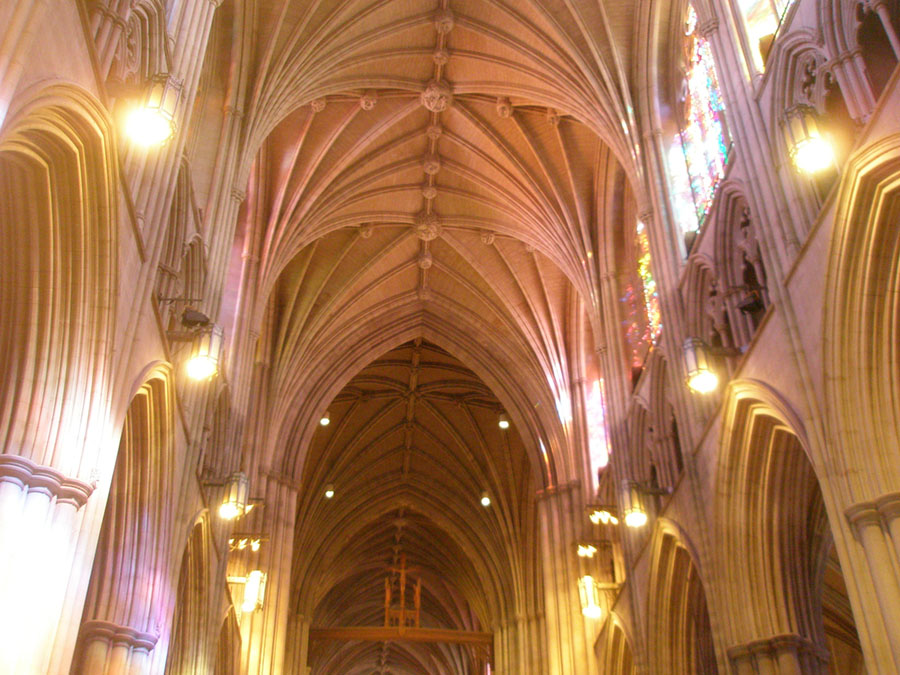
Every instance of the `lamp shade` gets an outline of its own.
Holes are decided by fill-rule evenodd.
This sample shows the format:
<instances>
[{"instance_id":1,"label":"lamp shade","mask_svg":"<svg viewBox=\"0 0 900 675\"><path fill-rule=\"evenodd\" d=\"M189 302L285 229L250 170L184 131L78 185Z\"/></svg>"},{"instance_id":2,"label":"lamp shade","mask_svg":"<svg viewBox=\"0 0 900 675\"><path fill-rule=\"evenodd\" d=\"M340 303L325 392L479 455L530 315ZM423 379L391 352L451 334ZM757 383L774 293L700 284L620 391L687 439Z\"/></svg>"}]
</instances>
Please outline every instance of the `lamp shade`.
<instances>
[{"instance_id":1,"label":"lamp shade","mask_svg":"<svg viewBox=\"0 0 900 675\"><path fill-rule=\"evenodd\" d=\"M175 117L181 89L180 85L170 77L164 75L150 81L141 101L134 106L127 116L124 129L132 142L143 147L149 147L163 145L173 136L176 130Z\"/></svg>"},{"instance_id":2,"label":"lamp shade","mask_svg":"<svg viewBox=\"0 0 900 675\"><path fill-rule=\"evenodd\" d=\"M690 337L685 340L683 348L683 354L687 386L693 391L700 393L710 393L718 387L718 377L712 368L708 346L700 338Z\"/></svg>"},{"instance_id":3,"label":"lamp shade","mask_svg":"<svg viewBox=\"0 0 900 675\"><path fill-rule=\"evenodd\" d=\"M259 570L253 570L248 575L244 587L244 595L241 608L243 612L251 612L262 608L264 600L265 587L267 578L266 574Z\"/></svg>"},{"instance_id":4,"label":"lamp shade","mask_svg":"<svg viewBox=\"0 0 900 675\"><path fill-rule=\"evenodd\" d=\"M796 105L785 112L785 138L790 155L796 167L801 171L807 173L816 173L833 165L835 160L833 150L828 140L822 135L817 122L815 109L807 105Z\"/></svg>"},{"instance_id":5,"label":"lamp shade","mask_svg":"<svg viewBox=\"0 0 900 675\"><path fill-rule=\"evenodd\" d=\"M219 515L226 520L232 520L243 515L248 510L249 490L249 478L241 471L230 476L226 484L226 491L222 503L219 508Z\"/></svg>"},{"instance_id":6,"label":"lamp shade","mask_svg":"<svg viewBox=\"0 0 900 675\"><path fill-rule=\"evenodd\" d=\"M593 619L600 619L603 615L603 608L600 601L600 590L597 583L592 576L587 575L579 578L579 592L581 603L582 613L585 617Z\"/></svg>"},{"instance_id":7,"label":"lamp shade","mask_svg":"<svg viewBox=\"0 0 900 675\"><path fill-rule=\"evenodd\" d=\"M625 480L622 483L621 499L622 497L622 513L626 526L634 528L641 527L647 523L647 516L642 501L642 496L638 485L635 481Z\"/></svg>"},{"instance_id":8,"label":"lamp shade","mask_svg":"<svg viewBox=\"0 0 900 675\"><path fill-rule=\"evenodd\" d=\"M215 325L209 330L201 333L195 338L191 356L186 365L188 376L195 380L208 380L217 374L224 344L224 334L221 327Z\"/></svg>"}]
</instances>

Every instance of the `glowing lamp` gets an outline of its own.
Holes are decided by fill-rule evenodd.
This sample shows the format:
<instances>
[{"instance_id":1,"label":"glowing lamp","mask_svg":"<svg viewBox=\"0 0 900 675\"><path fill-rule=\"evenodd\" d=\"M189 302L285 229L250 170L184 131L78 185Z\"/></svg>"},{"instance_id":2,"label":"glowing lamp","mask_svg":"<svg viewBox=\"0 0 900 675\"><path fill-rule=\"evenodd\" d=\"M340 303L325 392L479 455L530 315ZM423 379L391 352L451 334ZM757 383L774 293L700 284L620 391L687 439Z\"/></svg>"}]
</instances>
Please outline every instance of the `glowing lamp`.
<instances>
[{"instance_id":1,"label":"glowing lamp","mask_svg":"<svg viewBox=\"0 0 900 675\"><path fill-rule=\"evenodd\" d=\"M238 472L232 475L228 480L226 484L226 492L222 503L219 508L219 516L226 520L232 520L243 515L249 510L248 506L249 488L249 480L245 473Z\"/></svg>"},{"instance_id":2,"label":"glowing lamp","mask_svg":"<svg viewBox=\"0 0 900 675\"><path fill-rule=\"evenodd\" d=\"M330 423L330 415L329 411L325 411L325 413L321 417L319 422L321 426L328 426Z\"/></svg>"},{"instance_id":3,"label":"glowing lamp","mask_svg":"<svg viewBox=\"0 0 900 675\"><path fill-rule=\"evenodd\" d=\"M622 483L622 513L624 517L625 524L629 527L636 528L644 526L647 522L647 515L642 503L641 491L639 485L635 481L624 480Z\"/></svg>"},{"instance_id":4,"label":"glowing lamp","mask_svg":"<svg viewBox=\"0 0 900 675\"><path fill-rule=\"evenodd\" d=\"M836 162L831 144L822 135L818 127L814 108L806 105L798 105L786 111L785 136L790 155L797 169L806 173L815 173L830 167Z\"/></svg>"},{"instance_id":5,"label":"glowing lamp","mask_svg":"<svg viewBox=\"0 0 900 675\"><path fill-rule=\"evenodd\" d=\"M579 557L586 558L592 558L598 549L594 546L589 544L579 544L577 547L577 553Z\"/></svg>"},{"instance_id":6,"label":"glowing lamp","mask_svg":"<svg viewBox=\"0 0 900 675\"><path fill-rule=\"evenodd\" d=\"M486 491L482 492L480 502L482 506L486 508L491 505L491 500L489 495Z\"/></svg>"},{"instance_id":7,"label":"glowing lamp","mask_svg":"<svg viewBox=\"0 0 900 675\"><path fill-rule=\"evenodd\" d=\"M175 115L180 93L180 87L172 78L165 76L152 81L146 91L142 101L129 112L125 121L125 131L130 140L137 145L147 148L165 144L176 132Z\"/></svg>"},{"instance_id":8,"label":"glowing lamp","mask_svg":"<svg viewBox=\"0 0 900 675\"><path fill-rule=\"evenodd\" d=\"M500 413L498 420L498 424L499 428L503 430L507 430L510 426L510 422L506 414Z\"/></svg>"},{"instance_id":9,"label":"glowing lamp","mask_svg":"<svg viewBox=\"0 0 900 675\"><path fill-rule=\"evenodd\" d=\"M711 367L710 349L701 339L694 337L688 337L685 342L683 348L683 355L686 374L686 383L691 390L700 393L710 393L718 387L718 377Z\"/></svg>"},{"instance_id":10,"label":"glowing lamp","mask_svg":"<svg viewBox=\"0 0 900 675\"><path fill-rule=\"evenodd\" d=\"M218 326L212 326L210 330L200 333L195 340L191 356L186 365L187 373L190 378L199 381L210 379L217 374L224 343L224 334L222 328Z\"/></svg>"},{"instance_id":11,"label":"glowing lamp","mask_svg":"<svg viewBox=\"0 0 900 675\"><path fill-rule=\"evenodd\" d=\"M261 544L260 539L257 538L250 541L250 547L253 552L258 552L260 548Z\"/></svg>"},{"instance_id":12,"label":"glowing lamp","mask_svg":"<svg viewBox=\"0 0 900 675\"><path fill-rule=\"evenodd\" d=\"M266 574L258 570L254 570L249 573L246 579L244 586L244 595L241 608L243 612L251 612L262 608L263 604L266 581Z\"/></svg>"},{"instance_id":13,"label":"glowing lamp","mask_svg":"<svg viewBox=\"0 0 900 675\"><path fill-rule=\"evenodd\" d=\"M331 484L326 485L324 495L326 499L332 499L335 493L334 484Z\"/></svg>"},{"instance_id":14,"label":"glowing lamp","mask_svg":"<svg viewBox=\"0 0 900 675\"><path fill-rule=\"evenodd\" d=\"M586 617L592 619L601 619L603 615L603 608L600 603L600 590L596 581L589 574L580 578L578 583L582 609L582 614Z\"/></svg>"},{"instance_id":15,"label":"glowing lamp","mask_svg":"<svg viewBox=\"0 0 900 675\"><path fill-rule=\"evenodd\" d=\"M605 509L591 511L589 518L593 524L597 525L602 523L603 525L610 524L617 525L619 521L611 512Z\"/></svg>"}]
</instances>

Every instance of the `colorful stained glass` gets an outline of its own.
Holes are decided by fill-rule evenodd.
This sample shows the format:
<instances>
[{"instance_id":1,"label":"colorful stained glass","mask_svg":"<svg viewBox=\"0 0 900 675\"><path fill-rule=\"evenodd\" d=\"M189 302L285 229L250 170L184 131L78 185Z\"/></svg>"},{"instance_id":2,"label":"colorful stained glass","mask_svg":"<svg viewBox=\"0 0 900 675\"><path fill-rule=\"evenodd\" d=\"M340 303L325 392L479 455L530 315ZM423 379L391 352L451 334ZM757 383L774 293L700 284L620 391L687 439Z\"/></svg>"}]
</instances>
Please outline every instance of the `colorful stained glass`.
<instances>
[{"instance_id":1,"label":"colorful stained glass","mask_svg":"<svg viewBox=\"0 0 900 675\"><path fill-rule=\"evenodd\" d=\"M643 223L637 222L636 234L638 257L638 273L642 282L642 297L646 314L647 334L646 338L652 345L656 343L662 330L662 322L657 285L651 271L651 257L648 236Z\"/></svg>"},{"instance_id":2,"label":"colorful stained glass","mask_svg":"<svg viewBox=\"0 0 900 675\"><path fill-rule=\"evenodd\" d=\"M657 285L653 276L648 236L644 224L638 221L635 233L635 252L637 277L634 282L626 284L622 301L625 306L626 318L624 322L626 344L631 352L630 356L633 366L640 367L649 351L658 339L662 329L662 324Z\"/></svg>"},{"instance_id":3,"label":"colorful stained glass","mask_svg":"<svg viewBox=\"0 0 900 675\"><path fill-rule=\"evenodd\" d=\"M674 140L669 157L670 177L675 212L683 231L696 230L710 210L717 186L724 174L728 149L723 121L724 103L721 98L715 67L709 43L698 33L696 12L690 5L685 28L685 44L688 65L685 79L684 126ZM677 156L674 150L680 145L686 171L680 171L675 165ZM692 202L694 215L690 218L687 214ZM683 185L686 177L689 190Z\"/></svg>"},{"instance_id":4,"label":"colorful stained glass","mask_svg":"<svg viewBox=\"0 0 900 675\"><path fill-rule=\"evenodd\" d=\"M602 379L594 381L586 393L586 408L588 428L590 463L594 493L599 489L599 479L600 471L607 466L609 459L609 447L605 404Z\"/></svg>"}]
</instances>

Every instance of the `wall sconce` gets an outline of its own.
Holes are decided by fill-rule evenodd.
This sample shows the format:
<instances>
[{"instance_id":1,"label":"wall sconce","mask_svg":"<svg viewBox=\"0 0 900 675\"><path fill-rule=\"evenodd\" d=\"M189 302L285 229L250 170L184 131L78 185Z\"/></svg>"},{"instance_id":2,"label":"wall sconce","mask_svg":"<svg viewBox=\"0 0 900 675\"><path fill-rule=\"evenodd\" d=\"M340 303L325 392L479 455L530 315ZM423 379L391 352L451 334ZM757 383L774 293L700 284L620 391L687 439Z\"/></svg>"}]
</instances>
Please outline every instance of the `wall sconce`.
<instances>
[{"instance_id":1,"label":"wall sconce","mask_svg":"<svg viewBox=\"0 0 900 675\"><path fill-rule=\"evenodd\" d=\"M611 507L599 507L592 510L589 516L591 522L596 525L602 524L605 525L610 524L617 525L619 521L617 517L612 512Z\"/></svg>"},{"instance_id":2,"label":"wall sconce","mask_svg":"<svg viewBox=\"0 0 900 675\"><path fill-rule=\"evenodd\" d=\"M668 495L672 493L672 488L661 488L642 484L625 478L622 482L622 511L625 523L628 527L635 528L644 526L648 519L643 503L643 494L654 495Z\"/></svg>"},{"instance_id":3,"label":"wall sconce","mask_svg":"<svg viewBox=\"0 0 900 675\"><path fill-rule=\"evenodd\" d=\"M600 603L600 594L601 590L599 586L592 576L587 575L580 578L578 583L582 609L582 613L586 618L595 619L602 619L604 611Z\"/></svg>"},{"instance_id":4,"label":"wall sconce","mask_svg":"<svg viewBox=\"0 0 900 675\"><path fill-rule=\"evenodd\" d=\"M686 384L693 391L704 394L713 392L718 386L719 380L718 376L713 369L711 360L713 356L737 356L743 352L737 349L717 347L712 347L698 337L688 337L685 341L683 347L683 355L686 374Z\"/></svg>"},{"instance_id":5,"label":"wall sconce","mask_svg":"<svg viewBox=\"0 0 900 675\"><path fill-rule=\"evenodd\" d=\"M167 75L161 75L150 82L140 103L129 112L125 121L125 132L133 143L146 148L163 145L174 136L176 130L175 117L182 85Z\"/></svg>"},{"instance_id":6,"label":"wall sconce","mask_svg":"<svg viewBox=\"0 0 900 675\"><path fill-rule=\"evenodd\" d=\"M253 506L249 503L249 478L243 472L238 472L229 477L225 484L226 490L222 503L219 508L219 516L226 520L232 520L243 515L249 511Z\"/></svg>"},{"instance_id":7,"label":"wall sconce","mask_svg":"<svg viewBox=\"0 0 900 675\"><path fill-rule=\"evenodd\" d=\"M830 143L823 137L818 127L815 109L809 105L799 104L785 111L784 133L790 155L796 167L801 171L807 173L815 173L833 165L835 161L834 153Z\"/></svg>"},{"instance_id":8,"label":"wall sconce","mask_svg":"<svg viewBox=\"0 0 900 675\"><path fill-rule=\"evenodd\" d=\"M192 379L200 381L210 379L217 374L224 343L224 333L222 328L216 325L211 325L208 330L195 334L191 357L187 362L186 367L188 376Z\"/></svg>"},{"instance_id":9,"label":"wall sconce","mask_svg":"<svg viewBox=\"0 0 900 675\"><path fill-rule=\"evenodd\" d=\"M248 549L253 552L258 552L261 547L261 543L268 540L268 536L253 534L241 533L232 535L228 541L230 552L239 551L243 551Z\"/></svg>"}]
</instances>

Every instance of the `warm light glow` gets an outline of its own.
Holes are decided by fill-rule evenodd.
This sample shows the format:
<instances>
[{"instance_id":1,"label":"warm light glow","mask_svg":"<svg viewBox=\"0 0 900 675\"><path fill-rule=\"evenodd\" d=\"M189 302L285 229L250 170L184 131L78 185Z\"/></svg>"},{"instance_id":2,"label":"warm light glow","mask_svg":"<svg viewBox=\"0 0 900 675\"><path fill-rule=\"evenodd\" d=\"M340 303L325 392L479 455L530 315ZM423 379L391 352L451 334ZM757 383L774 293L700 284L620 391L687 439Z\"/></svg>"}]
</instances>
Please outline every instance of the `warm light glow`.
<instances>
[{"instance_id":1,"label":"warm light glow","mask_svg":"<svg viewBox=\"0 0 900 675\"><path fill-rule=\"evenodd\" d=\"M330 422L330 415L329 411L326 411L322 416L320 420L320 425L323 426L328 426Z\"/></svg>"},{"instance_id":2,"label":"warm light glow","mask_svg":"<svg viewBox=\"0 0 900 675\"><path fill-rule=\"evenodd\" d=\"M603 615L603 609L600 603L599 590L595 581L590 575L586 575L579 580L579 589L582 607L582 614L586 617L592 619L600 619Z\"/></svg>"},{"instance_id":3,"label":"warm light glow","mask_svg":"<svg viewBox=\"0 0 900 675\"><path fill-rule=\"evenodd\" d=\"M187 373L190 378L196 380L208 380L217 373L217 363L208 355L198 355L189 359L186 365Z\"/></svg>"},{"instance_id":4,"label":"warm light glow","mask_svg":"<svg viewBox=\"0 0 900 675\"><path fill-rule=\"evenodd\" d=\"M162 145L174 135L174 121L159 109L148 108L143 106L136 106L128 115L125 122L125 131L131 141L137 145L147 148Z\"/></svg>"},{"instance_id":5,"label":"warm light glow","mask_svg":"<svg viewBox=\"0 0 900 675\"><path fill-rule=\"evenodd\" d=\"M490 497L487 492L483 492L481 496L481 500L480 501L482 506L487 507L491 506L491 501Z\"/></svg>"},{"instance_id":6,"label":"warm light glow","mask_svg":"<svg viewBox=\"0 0 900 675\"><path fill-rule=\"evenodd\" d=\"M207 380L216 375L224 341L224 333L220 326L213 326L208 330L197 335L192 351L192 354L186 365L187 374L192 380Z\"/></svg>"},{"instance_id":7,"label":"warm light glow","mask_svg":"<svg viewBox=\"0 0 900 675\"><path fill-rule=\"evenodd\" d=\"M589 558L593 557L597 550L595 546L588 544L579 544L577 550L578 557Z\"/></svg>"},{"instance_id":8,"label":"warm light glow","mask_svg":"<svg viewBox=\"0 0 900 675\"><path fill-rule=\"evenodd\" d=\"M328 484L325 489L325 491L324 495L326 499L331 499L334 497L335 491L333 484Z\"/></svg>"},{"instance_id":9,"label":"warm light glow","mask_svg":"<svg viewBox=\"0 0 900 675\"><path fill-rule=\"evenodd\" d=\"M254 552L258 552L260 548L261 543L259 539L255 539L250 542L250 544L251 550Z\"/></svg>"},{"instance_id":10,"label":"warm light glow","mask_svg":"<svg viewBox=\"0 0 900 675\"><path fill-rule=\"evenodd\" d=\"M248 544L248 542L247 538L241 538L239 541L237 546L238 550L244 550Z\"/></svg>"},{"instance_id":11,"label":"warm light glow","mask_svg":"<svg viewBox=\"0 0 900 675\"><path fill-rule=\"evenodd\" d=\"M709 370L698 370L688 377L687 383L691 390L703 394L710 393L717 389L719 381L717 375L713 372Z\"/></svg>"},{"instance_id":12,"label":"warm light glow","mask_svg":"<svg viewBox=\"0 0 900 675\"><path fill-rule=\"evenodd\" d=\"M219 513L220 517L226 520L232 520L243 514L242 511L238 508L236 504L229 502L223 502L219 508Z\"/></svg>"},{"instance_id":13,"label":"warm light glow","mask_svg":"<svg viewBox=\"0 0 900 675\"><path fill-rule=\"evenodd\" d=\"M243 612L251 612L262 607L266 580L266 575L259 570L252 570L246 579L244 587L244 596L241 608Z\"/></svg>"},{"instance_id":14,"label":"warm light glow","mask_svg":"<svg viewBox=\"0 0 900 675\"><path fill-rule=\"evenodd\" d=\"M819 135L799 140L792 149L792 154L795 165L800 170L807 173L814 173L828 168L834 164L835 159L831 145Z\"/></svg>"},{"instance_id":15,"label":"warm light glow","mask_svg":"<svg viewBox=\"0 0 900 675\"><path fill-rule=\"evenodd\" d=\"M219 509L219 516L226 520L232 520L245 514L248 510L249 484L249 480L245 474L238 472L229 477L225 485L226 489L224 497Z\"/></svg>"},{"instance_id":16,"label":"warm light glow","mask_svg":"<svg viewBox=\"0 0 900 675\"><path fill-rule=\"evenodd\" d=\"M500 414L498 421L498 425L500 429L505 430L510 427L510 422L508 418L505 414Z\"/></svg>"},{"instance_id":17,"label":"warm light glow","mask_svg":"<svg viewBox=\"0 0 900 675\"><path fill-rule=\"evenodd\" d=\"M647 522L648 519L646 513L641 510L634 510L625 515L625 524L629 527L636 528L644 526Z\"/></svg>"},{"instance_id":18,"label":"warm light glow","mask_svg":"<svg viewBox=\"0 0 900 675\"><path fill-rule=\"evenodd\" d=\"M617 525L619 520L607 510L594 510L589 516L592 523L596 525L602 523L603 525L610 524Z\"/></svg>"}]
</instances>

